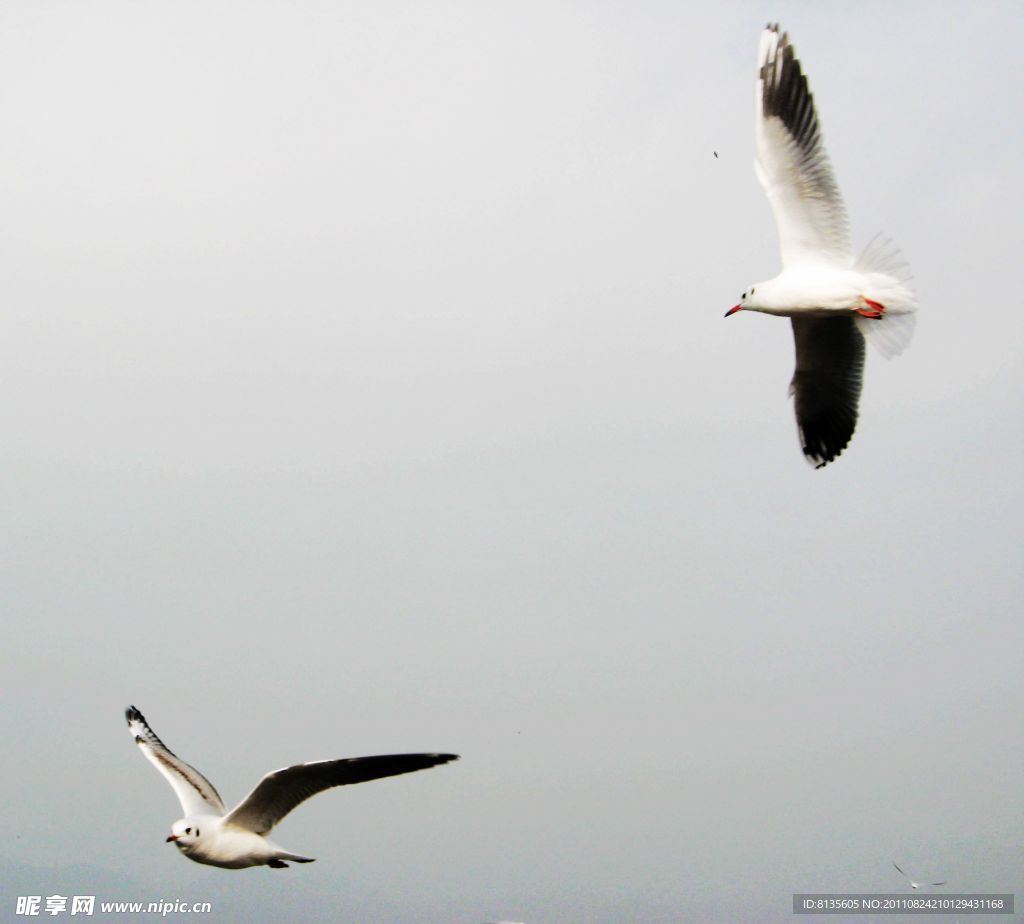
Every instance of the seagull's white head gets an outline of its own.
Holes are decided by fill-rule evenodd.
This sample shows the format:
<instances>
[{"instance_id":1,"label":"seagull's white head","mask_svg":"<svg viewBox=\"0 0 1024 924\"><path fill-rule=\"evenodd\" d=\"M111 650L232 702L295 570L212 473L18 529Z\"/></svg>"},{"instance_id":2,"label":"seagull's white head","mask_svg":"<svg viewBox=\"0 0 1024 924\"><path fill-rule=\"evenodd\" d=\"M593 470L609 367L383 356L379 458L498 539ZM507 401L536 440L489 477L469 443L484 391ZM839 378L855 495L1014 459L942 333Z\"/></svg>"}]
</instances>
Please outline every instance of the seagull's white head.
<instances>
[{"instance_id":1,"label":"seagull's white head","mask_svg":"<svg viewBox=\"0 0 1024 924\"><path fill-rule=\"evenodd\" d=\"M756 300L756 292L757 286L752 286L743 292L739 303L726 312L725 318L743 309L752 310L759 310L759 306Z\"/></svg>"},{"instance_id":2,"label":"seagull's white head","mask_svg":"<svg viewBox=\"0 0 1024 924\"><path fill-rule=\"evenodd\" d=\"M189 853L198 843L200 836L200 828L195 820L187 818L175 822L172 826L172 831L165 841L173 844L183 853Z\"/></svg>"}]
</instances>

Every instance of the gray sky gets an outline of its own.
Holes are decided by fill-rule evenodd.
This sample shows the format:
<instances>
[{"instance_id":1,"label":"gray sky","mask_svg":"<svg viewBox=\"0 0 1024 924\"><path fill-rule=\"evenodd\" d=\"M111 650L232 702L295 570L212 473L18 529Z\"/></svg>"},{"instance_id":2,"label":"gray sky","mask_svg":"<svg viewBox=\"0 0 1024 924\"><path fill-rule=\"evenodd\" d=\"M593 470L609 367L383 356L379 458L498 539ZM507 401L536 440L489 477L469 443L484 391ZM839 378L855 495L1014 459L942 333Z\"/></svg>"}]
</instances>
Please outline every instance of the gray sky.
<instances>
[{"instance_id":1,"label":"gray sky","mask_svg":"<svg viewBox=\"0 0 1024 924\"><path fill-rule=\"evenodd\" d=\"M214 920L485 921L790 920L791 892L898 890L892 861L958 891L1024 891L1022 536L1024 524L1020 259L1024 138L1018 67L1024 20L1020 4L601 3L11 2L0 7L0 309L3 674L7 691L3 866L17 887L214 901ZM789 324L763 316L721 317L745 287L778 271L775 225L753 173L753 82L759 31L770 18L789 30L809 76L858 247L882 229L897 239L915 272L922 312L911 350L891 363L869 354L859 430L844 457L818 473L802 462L786 390L793 363ZM179 812L171 791L131 745L121 712L134 702L169 746L212 778L230 805L270 769L306 759L445 749L464 755L458 765L321 795L284 821L274 839L319 861L290 871L221 871L188 863L162 841Z\"/></svg>"}]
</instances>

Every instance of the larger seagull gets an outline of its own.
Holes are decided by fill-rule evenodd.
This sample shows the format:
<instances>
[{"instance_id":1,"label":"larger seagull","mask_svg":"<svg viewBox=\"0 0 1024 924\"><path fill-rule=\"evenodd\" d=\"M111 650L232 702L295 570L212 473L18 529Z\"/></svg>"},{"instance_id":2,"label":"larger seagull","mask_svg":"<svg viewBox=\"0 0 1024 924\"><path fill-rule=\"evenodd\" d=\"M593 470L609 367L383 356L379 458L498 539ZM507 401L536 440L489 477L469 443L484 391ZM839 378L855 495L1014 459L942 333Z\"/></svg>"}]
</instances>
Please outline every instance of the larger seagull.
<instances>
[{"instance_id":1,"label":"larger seagull","mask_svg":"<svg viewBox=\"0 0 1024 924\"><path fill-rule=\"evenodd\" d=\"M173 843L187 858L202 864L235 869L264 865L275 868L287 868L286 860L307 864L315 859L284 850L266 837L274 826L301 802L326 789L421 770L459 759L453 754L428 753L376 756L319 761L292 766L269 773L257 785L235 808L228 812L216 789L202 774L173 754L152 730L139 710L131 706L125 711L129 730L145 756L168 781L178 797L185 817L174 823L167 841Z\"/></svg>"},{"instance_id":2,"label":"larger seagull","mask_svg":"<svg viewBox=\"0 0 1024 924\"><path fill-rule=\"evenodd\" d=\"M770 23L761 35L756 93L756 172L772 207L781 244L782 272L773 279L750 286L726 316L744 310L791 317L796 349L796 367L791 386L802 449L808 461L818 469L839 456L849 443L856 426L867 337L886 358L898 354L910 343L915 319L916 301L907 267L892 241L877 236L856 260L852 250L845 208L823 143L812 95L788 36Z\"/></svg>"}]
</instances>

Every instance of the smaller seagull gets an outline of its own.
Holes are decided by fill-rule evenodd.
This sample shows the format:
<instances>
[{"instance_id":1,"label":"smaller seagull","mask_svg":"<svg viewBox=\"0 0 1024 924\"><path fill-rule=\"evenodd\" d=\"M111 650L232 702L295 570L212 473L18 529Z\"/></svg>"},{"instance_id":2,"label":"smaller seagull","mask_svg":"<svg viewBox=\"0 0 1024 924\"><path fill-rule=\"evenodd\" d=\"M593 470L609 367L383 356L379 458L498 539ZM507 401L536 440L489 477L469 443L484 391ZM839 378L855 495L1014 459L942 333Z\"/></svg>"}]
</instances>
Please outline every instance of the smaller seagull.
<instances>
[{"instance_id":1,"label":"smaller seagull","mask_svg":"<svg viewBox=\"0 0 1024 924\"><path fill-rule=\"evenodd\" d=\"M919 883L911 879L894 861L893 865L908 881L912 889L917 890L923 885L940 886L946 884L946 881L942 881L929 883Z\"/></svg>"},{"instance_id":2,"label":"smaller seagull","mask_svg":"<svg viewBox=\"0 0 1024 924\"><path fill-rule=\"evenodd\" d=\"M170 751L152 730L139 710L131 706L125 711L129 730L145 756L169 782L180 802L185 817L172 825L172 832L166 839L188 858L198 863L233 869L264 865L274 868L287 868L286 860L307 864L315 859L295 854L281 848L266 837L274 826L303 801L329 788L422 770L459 759L455 754L428 753L376 756L310 762L281 769L267 774L245 798L229 812L212 784L201 774Z\"/></svg>"},{"instance_id":3,"label":"smaller seagull","mask_svg":"<svg viewBox=\"0 0 1024 924\"><path fill-rule=\"evenodd\" d=\"M718 155L717 151L713 151L714 157L716 159L718 159Z\"/></svg>"}]
</instances>

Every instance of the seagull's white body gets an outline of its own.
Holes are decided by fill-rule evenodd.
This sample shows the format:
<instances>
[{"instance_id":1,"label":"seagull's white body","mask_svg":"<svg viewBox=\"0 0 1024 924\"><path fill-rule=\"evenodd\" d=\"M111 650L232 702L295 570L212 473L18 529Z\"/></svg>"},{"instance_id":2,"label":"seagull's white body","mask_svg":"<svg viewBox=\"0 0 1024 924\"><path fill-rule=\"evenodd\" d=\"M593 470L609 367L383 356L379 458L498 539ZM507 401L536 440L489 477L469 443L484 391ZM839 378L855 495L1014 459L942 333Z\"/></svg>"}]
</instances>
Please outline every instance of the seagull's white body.
<instances>
[{"instance_id":1,"label":"seagull's white body","mask_svg":"<svg viewBox=\"0 0 1024 924\"><path fill-rule=\"evenodd\" d=\"M848 317L857 312L850 306L864 305L865 296L880 302L882 298L888 298L890 302L898 301L903 294L901 287L893 284L893 278L883 273L866 273L853 269L843 269L821 265L810 264L784 271L772 279L755 285L756 299L751 295L741 308L778 316L833 318L837 316Z\"/></svg>"},{"instance_id":2,"label":"seagull's white body","mask_svg":"<svg viewBox=\"0 0 1024 924\"><path fill-rule=\"evenodd\" d=\"M195 815L177 822L172 829L173 842L186 857L199 863L233 869L264 865L284 866L283 861L312 862L312 858L303 857L285 850L267 838L253 832L225 823L225 818L212 815ZM186 832L200 832L199 836L191 840Z\"/></svg>"},{"instance_id":3,"label":"seagull's white body","mask_svg":"<svg viewBox=\"0 0 1024 924\"><path fill-rule=\"evenodd\" d=\"M905 262L890 241L876 237L856 260L850 242L846 213L819 130L813 99L788 37L771 24L762 33L756 89L756 172L773 210L779 235L783 268L777 277L751 286L727 316L743 309L792 318L796 350L796 370L791 385L803 452L811 463L820 468L838 456L848 444L856 425L866 337L888 358L908 346L913 330L916 301Z\"/></svg>"},{"instance_id":4,"label":"seagull's white body","mask_svg":"<svg viewBox=\"0 0 1024 924\"><path fill-rule=\"evenodd\" d=\"M175 822L168 838L185 856L198 863L234 869L256 866L287 867L286 860L305 863L314 859L284 850L266 836L274 826L301 802L328 788L417 771L458 759L456 755L439 753L389 755L321 761L295 765L267 774L238 806L228 812L215 788L202 774L173 754L147 724L141 713L133 706L125 710L130 732L145 756L168 781L178 797L185 817Z\"/></svg>"}]
</instances>

